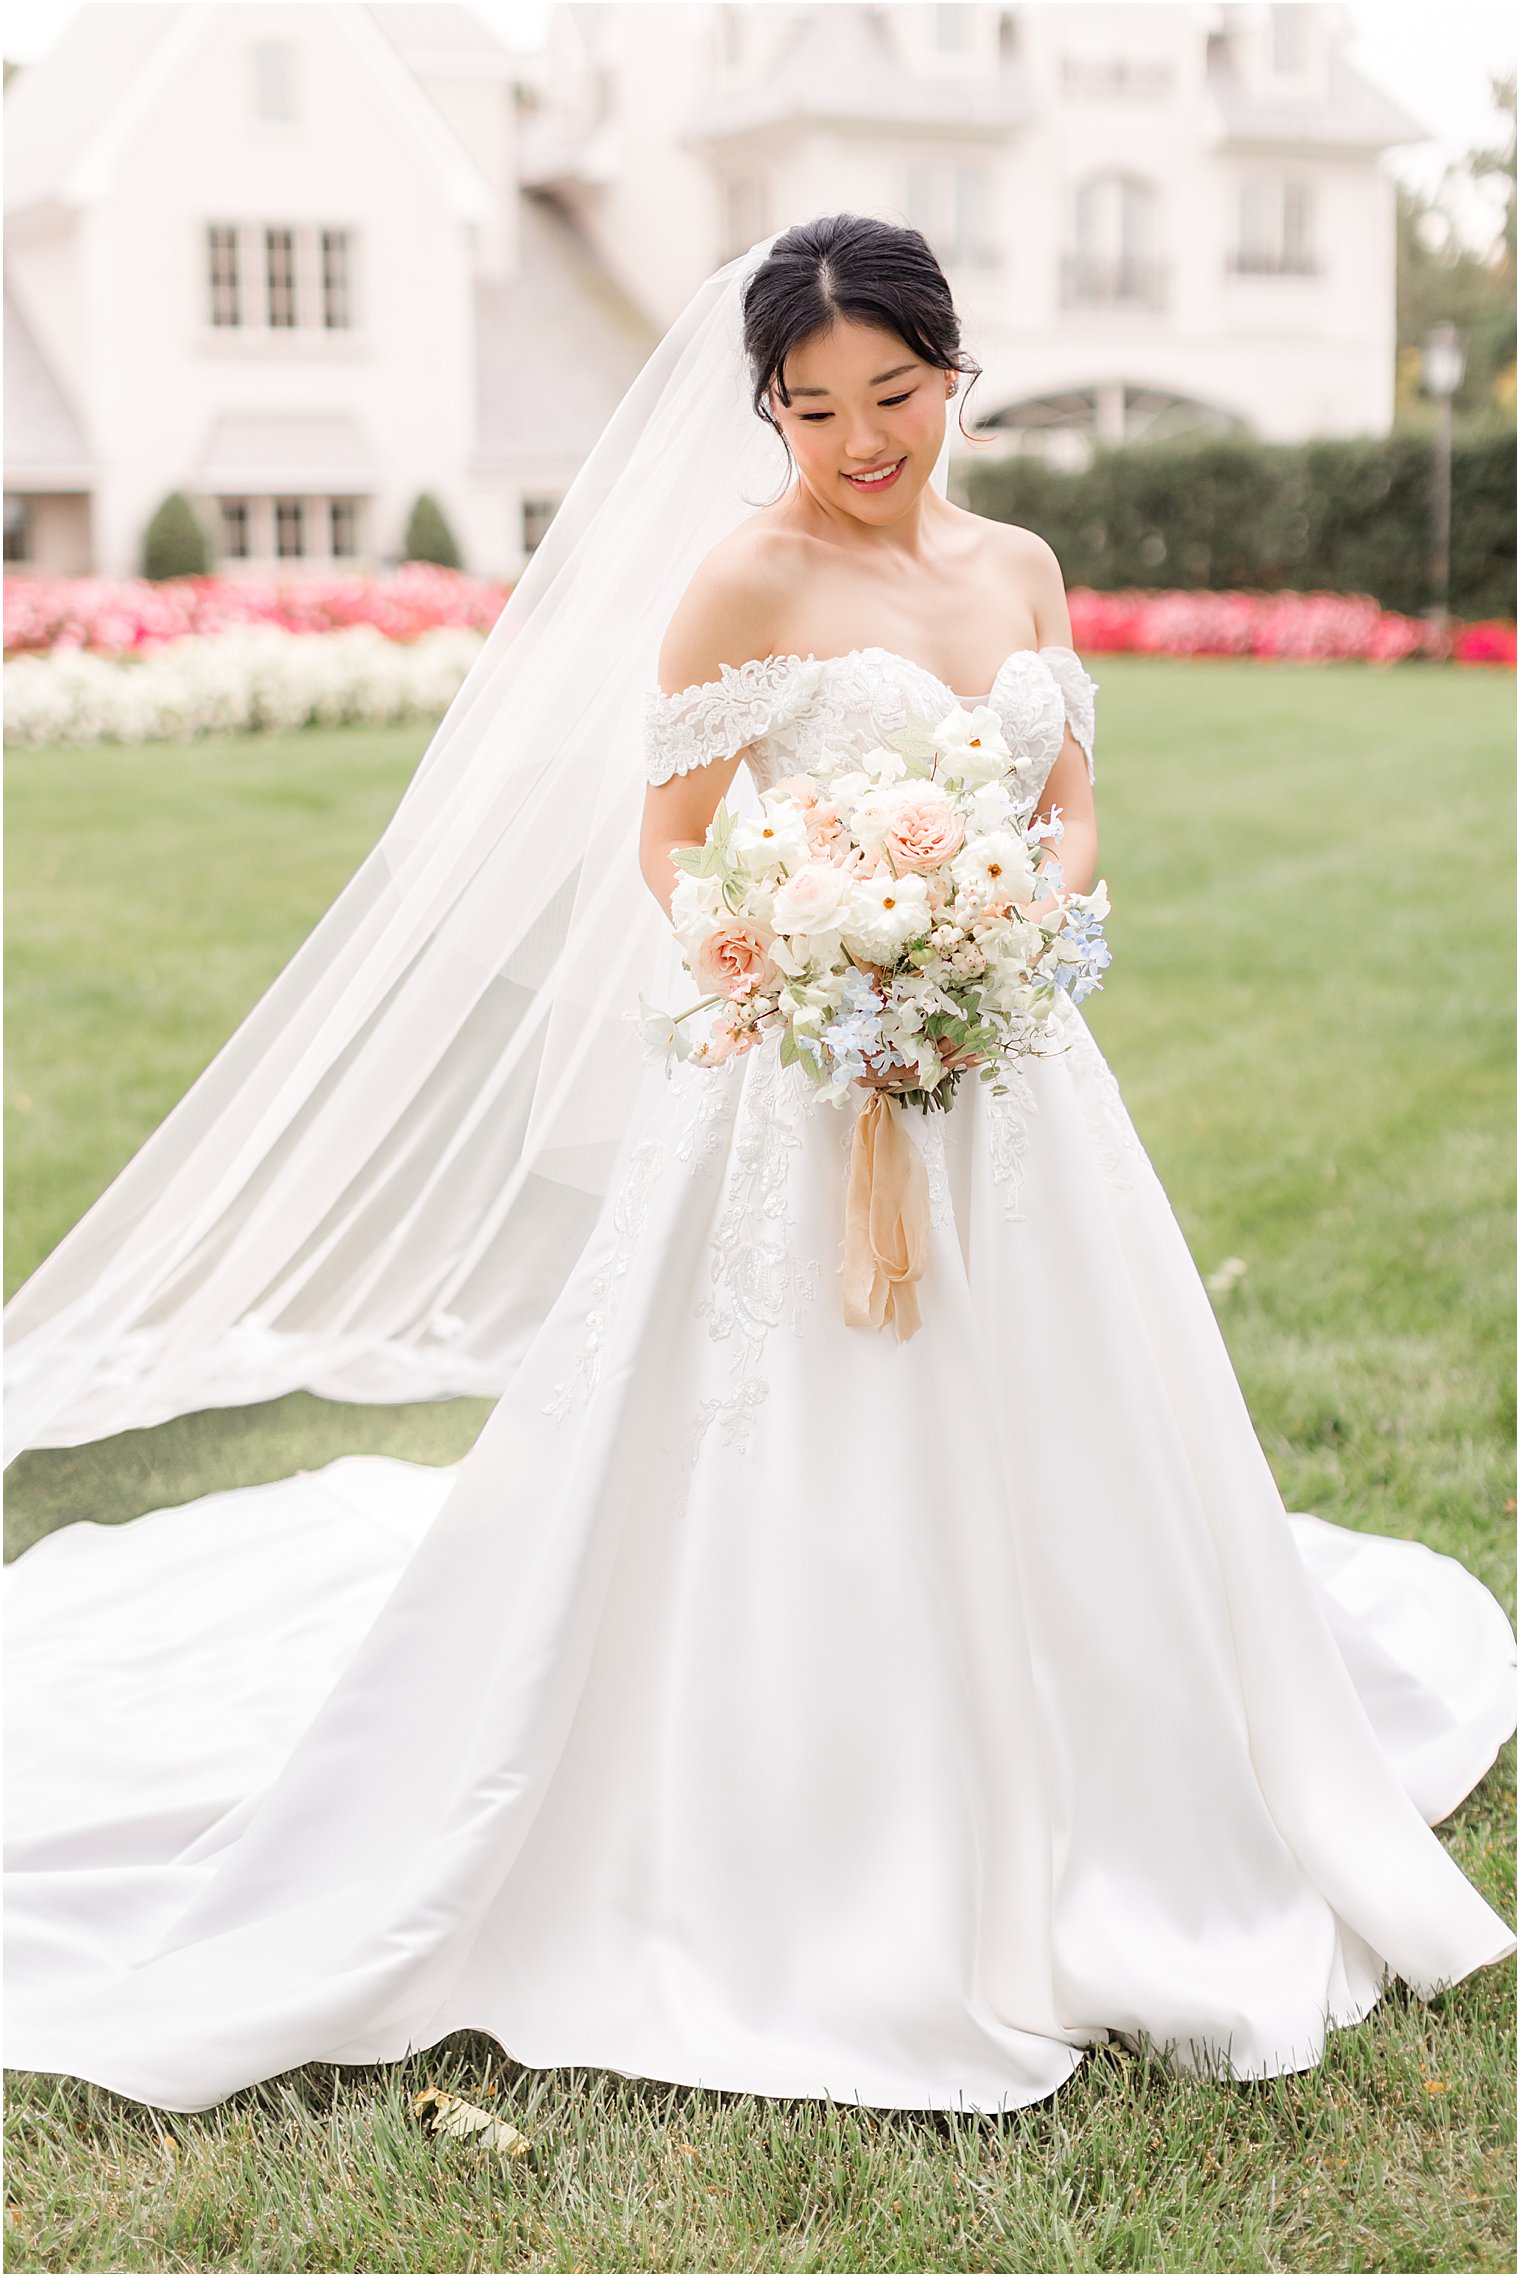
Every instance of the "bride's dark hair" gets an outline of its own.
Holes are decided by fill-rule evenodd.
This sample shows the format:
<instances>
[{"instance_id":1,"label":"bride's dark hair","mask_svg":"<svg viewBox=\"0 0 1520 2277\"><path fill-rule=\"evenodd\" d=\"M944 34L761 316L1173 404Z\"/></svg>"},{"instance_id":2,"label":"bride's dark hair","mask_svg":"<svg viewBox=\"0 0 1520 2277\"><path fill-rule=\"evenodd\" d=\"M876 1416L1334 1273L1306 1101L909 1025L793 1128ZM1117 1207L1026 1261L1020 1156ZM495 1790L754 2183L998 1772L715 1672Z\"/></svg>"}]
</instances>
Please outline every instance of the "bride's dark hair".
<instances>
[{"instance_id":1,"label":"bride's dark hair","mask_svg":"<svg viewBox=\"0 0 1520 2277\"><path fill-rule=\"evenodd\" d=\"M847 212L813 219L785 230L749 280L743 296L744 348L752 371L754 412L781 434L764 398L773 384L782 403L791 404L782 374L786 356L842 318L875 325L896 333L910 352L937 368L980 376L981 366L962 348L960 323L944 272L925 238L918 230Z\"/></svg>"}]
</instances>

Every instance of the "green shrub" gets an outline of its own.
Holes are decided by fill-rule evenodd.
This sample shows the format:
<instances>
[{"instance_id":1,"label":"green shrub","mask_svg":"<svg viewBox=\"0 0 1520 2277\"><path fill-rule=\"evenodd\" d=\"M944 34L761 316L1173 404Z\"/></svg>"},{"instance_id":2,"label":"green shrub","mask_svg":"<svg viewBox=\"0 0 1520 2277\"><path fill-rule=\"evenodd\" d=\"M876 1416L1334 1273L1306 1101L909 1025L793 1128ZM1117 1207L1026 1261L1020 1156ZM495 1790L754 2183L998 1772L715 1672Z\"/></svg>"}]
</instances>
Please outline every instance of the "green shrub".
<instances>
[{"instance_id":1,"label":"green shrub","mask_svg":"<svg viewBox=\"0 0 1520 2277\"><path fill-rule=\"evenodd\" d=\"M143 542L143 576L156 581L182 576L207 574L209 566L206 536L187 496L178 490L166 496L148 523Z\"/></svg>"},{"instance_id":2,"label":"green shrub","mask_svg":"<svg viewBox=\"0 0 1520 2277\"><path fill-rule=\"evenodd\" d=\"M460 550L441 507L430 493L419 494L411 511L404 541L404 558L409 561L427 562L457 569L462 566Z\"/></svg>"},{"instance_id":3,"label":"green shrub","mask_svg":"<svg viewBox=\"0 0 1520 2277\"><path fill-rule=\"evenodd\" d=\"M1330 590L1371 594L1385 607L1416 615L1430 605L1432 452L1428 436L1401 432L1384 438L1320 440L1299 445L1273 445L1231 435L1099 451L1084 472L1061 470L1036 457L970 465L966 480L967 502L978 512L1035 529L1054 547L1068 582L1103 590L1162 588ZM1470 617L1514 616L1516 607L1515 432L1498 426L1459 433L1454 446L1450 602L1455 613Z\"/></svg>"}]
</instances>

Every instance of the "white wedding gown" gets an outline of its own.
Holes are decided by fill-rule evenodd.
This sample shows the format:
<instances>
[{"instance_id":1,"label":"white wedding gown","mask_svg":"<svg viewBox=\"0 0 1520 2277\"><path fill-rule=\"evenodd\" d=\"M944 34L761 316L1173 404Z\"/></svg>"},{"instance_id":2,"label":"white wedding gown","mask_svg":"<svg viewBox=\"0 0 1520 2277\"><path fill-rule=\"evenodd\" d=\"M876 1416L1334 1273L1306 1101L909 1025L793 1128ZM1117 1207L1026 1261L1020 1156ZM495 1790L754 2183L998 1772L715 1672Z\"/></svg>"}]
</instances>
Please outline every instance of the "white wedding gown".
<instances>
[{"instance_id":1,"label":"white wedding gown","mask_svg":"<svg viewBox=\"0 0 1520 2277\"><path fill-rule=\"evenodd\" d=\"M648 1069L605 1208L576 1268L466 1460L448 1471L366 1456L111 1526L66 1525L9 1570L8 2061L188 2111L305 2060L384 2061L478 2027L528 2066L582 2064L719 2089L997 2112L1049 2095L1108 2036L1240 2079L1310 2066L1395 1973L1424 1996L1513 1951L1516 1941L1430 1830L1481 1778L1514 1726L1514 1634L1497 1600L1454 1559L1284 1511L1188 1249L1084 1020L1069 1008L1067 1050L1034 1064L1006 1100L968 1081L949 1116L906 1119L929 1164L933 1244L914 1338L845 1326L838 1282L851 1113L818 1107L769 1044L717 1071ZM913 702L938 716L952 693L916 663L874 648L837 658L769 658L647 707L652 777L747 747L752 783L786 774L838 739L865 749ZM1093 687L1069 649L1011 655L991 693L1013 746L1055 759L1068 718L1091 755Z\"/></svg>"}]
</instances>

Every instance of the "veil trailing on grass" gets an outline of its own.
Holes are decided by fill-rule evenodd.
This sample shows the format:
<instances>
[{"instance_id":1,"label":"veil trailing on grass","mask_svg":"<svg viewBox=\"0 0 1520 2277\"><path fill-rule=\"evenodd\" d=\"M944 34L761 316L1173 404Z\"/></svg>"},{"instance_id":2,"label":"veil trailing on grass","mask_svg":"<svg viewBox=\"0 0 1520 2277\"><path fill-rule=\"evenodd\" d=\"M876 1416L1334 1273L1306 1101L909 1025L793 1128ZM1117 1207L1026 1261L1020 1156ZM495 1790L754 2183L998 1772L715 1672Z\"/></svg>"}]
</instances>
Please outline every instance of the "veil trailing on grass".
<instances>
[{"instance_id":1,"label":"veil trailing on grass","mask_svg":"<svg viewBox=\"0 0 1520 2277\"><path fill-rule=\"evenodd\" d=\"M201 1408L270 1399L297 1388L364 1403L501 1392L583 1246L604 1195L643 1064L636 997L674 1001L681 973L673 935L638 869L643 709L667 621L701 557L776 489L786 463L778 438L752 411L742 340L742 290L774 233L708 277L632 383L572 485L431 743L382 837L300 949L192 1087L7 1307L6 1462L27 1445L71 1445ZM945 490L949 437L933 479Z\"/></svg>"}]
</instances>

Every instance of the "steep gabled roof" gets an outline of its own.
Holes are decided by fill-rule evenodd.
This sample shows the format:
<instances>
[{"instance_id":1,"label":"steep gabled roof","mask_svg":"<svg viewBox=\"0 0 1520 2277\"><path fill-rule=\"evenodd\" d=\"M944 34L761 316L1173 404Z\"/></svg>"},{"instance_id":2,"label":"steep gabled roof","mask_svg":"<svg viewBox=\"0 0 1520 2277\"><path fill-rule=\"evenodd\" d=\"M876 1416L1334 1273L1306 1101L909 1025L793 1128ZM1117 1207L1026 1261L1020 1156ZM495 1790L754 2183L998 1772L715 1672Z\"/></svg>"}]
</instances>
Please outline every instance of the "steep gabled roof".
<instances>
[{"instance_id":1,"label":"steep gabled roof","mask_svg":"<svg viewBox=\"0 0 1520 2277\"><path fill-rule=\"evenodd\" d=\"M63 488L88 485L95 475L94 461L81 424L12 295L7 290L3 299L4 431L6 481L13 486Z\"/></svg>"},{"instance_id":2,"label":"steep gabled roof","mask_svg":"<svg viewBox=\"0 0 1520 2277\"><path fill-rule=\"evenodd\" d=\"M229 12L220 6L167 0L86 0L45 55L16 74L5 94L5 209L9 214L47 203L82 205L103 194L112 159L164 74L197 40L225 27ZM494 208L495 195L405 59L418 16L432 17L432 44L452 47L484 37L495 54L508 54L465 9L450 5L396 10L413 21L388 33L377 21L392 12L386 7L332 5L324 13L349 39L374 80L389 93L433 158L456 207L467 218L482 218Z\"/></svg>"},{"instance_id":3,"label":"steep gabled roof","mask_svg":"<svg viewBox=\"0 0 1520 2277\"><path fill-rule=\"evenodd\" d=\"M553 200L524 192L519 201L520 267L511 280L479 280L476 285L477 411L475 459L483 468L504 463L529 469L536 460L557 478L564 462L579 465L657 342L657 334Z\"/></svg>"},{"instance_id":4,"label":"steep gabled roof","mask_svg":"<svg viewBox=\"0 0 1520 2277\"><path fill-rule=\"evenodd\" d=\"M141 4L87 5L77 11L46 53L17 72L4 94L5 155L4 204L8 212L69 197L69 184L112 126L189 8L166 0L141 0Z\"/></svg>"},{"instance_id":5,"label":"steep gabled roof","mask_svg":"<svg viewBox=\"0 0 1520 2277\"><path fill-rule=\"evenodd\" d=\"M1371 151L1427 139L1430 131L1362 75L1337 45L1329 54L1325 96L1321 103L1254 93L1239 80L1224 42L1209 51L1208 87L1220 113L1227 138L1234 141Z\"/></svg>"}]
</instances>

